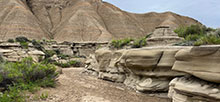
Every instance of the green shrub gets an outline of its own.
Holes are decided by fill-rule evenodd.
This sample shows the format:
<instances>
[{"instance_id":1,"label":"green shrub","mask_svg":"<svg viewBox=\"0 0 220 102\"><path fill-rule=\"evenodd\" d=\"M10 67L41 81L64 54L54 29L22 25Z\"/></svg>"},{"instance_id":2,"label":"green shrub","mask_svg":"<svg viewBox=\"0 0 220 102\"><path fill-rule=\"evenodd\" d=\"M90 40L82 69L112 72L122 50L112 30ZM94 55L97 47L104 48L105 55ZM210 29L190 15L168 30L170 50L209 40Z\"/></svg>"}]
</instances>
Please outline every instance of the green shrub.
<instances>
[{"instance_id":1,"label":"green shrub","mask_svg":"<svg viewBox=\"0 0 220 102\"><path fill-rule=\"evenodd\" d=\"M20 36L21 37L16 37L15 41L16 39L16 42L29 42L29 41L26 37Z\"/></svg>"},{"instance_id":2,"label":"green shrub","mask_svg":"<svg viewBox=\"0 0 220 102\"><path fill-rule=\"evenodd\" d=\"M73 60L66 63L62 63L56 62L54 64L58 66L63 68L74 67L80 67L81 66L81 62Z\"/></svg>"},{"instance_id":3,"label":"green shrub","mask_svg":"<svg viewBox=\"0 0 220 102\"><path fill-rule=\"evenodd\" d=\"M33 92L37 91L39 88L40 87L54 87L55 85L55 78L56 78L58 74L54 65L49 64L35 63L34 63L32 58L25 58L20 62L5 62L0 64L0 87L4 87L6 90L0 96L0 102L8 102L6 101L13 102L24 102L24 96L21 96L24 94L20 94L25 90L29 90L27 91Z\"/></svg>"},{"instance_id":4,"label":"green shrub","mask_svg":"<svg viewBox=\"0 0 220 102\"><path fill-rule=\"evenodd\" d=\"M144 38L136 39L132 45L132 48L140 48L146 45L147 43L145 36Z\"/></svg>"},{"instance_id":5,"label":"green shrub","mask_svg":"<svg viewBox=\"0 0 220 102\"><path fill-rule=\"evenodd\" d=\"M202 36L197 34L191 35L192 34L188 35L187 35L185 39L187 41L196 41Z\"/></svg>"},{"instance_id":6,"label":"green shrub","mask_svg":"<svg viewBox=\"0 0 220 102\"><path fill-rule=\"evenodd\" d=\"M216 30L214 35L217 35L215 36L220 37L220 29L218 29Z\"/></svg>"},{"instance_id":7,"label":"green shrub","mask_svg":"<svg viewBox=\"0 0 220 102\"><path fill-rule=\"evenodd\" d=\"M178 36L186 38L188 35L202 35L206 34L206 30L207 28L203 26L197 25L193 25L186 27L182 26L174 30L174 32L178 34Z\"/></svg>"},{"instance_id":8,"label":"green shrub","mask_svg":"<svg viewBox=\"0 0 220 102\"><path fill-rule=\"evenodd\" d=\"M20 42L21 47L25 49L28 49L29 45L28 42Z\"/></svg>"},{"instance_id":9,"label":"green shrub","mask_svg":"<svg viewBox=\"0 0 220 102\"><path fill-rule=\"evenodd\" d=\"M48 95L47 91L46 93L42 93L40 96L40 99L45 100L47 99L49 95Z\"/></svg>"},{"instance_id":10,"label":"green shrub","mask_svg":"<svg viewBox=\"0 0 220 102\"><path fill-rule=\"evenodd\" d=\"M45 57L47 58L51 57L56 54L57 54L56 51L52 50L47 50L43 53L45 53Z\"/></svg>"},{"instance_id":11,"label":"green shrub","mask_svg":"<svg viewBox=\"0 0 220 102\"><path fill-rule=\"evenodd\" d=\"M126 38L126 39L117 40L113 40L111 41L111 45L116 48L122 48L127 45L132 41L134 40L130 38Z\"/></svg>"},{"instance_id":12,"label":"green shrub","mask_svg":"<svg viewBox=\"0 0 220 102\"><path fill-rule=\"evenodd\" d=\"M218 37L214 35L210 35L208 36L204 36L202 37L194 43L195 46L204 45L218 44L220 44L220 37Z\"/></svg>"},{"instance_id":13,"label":"green shrub","mask_svg":"<svg viewBox=\"0 0 220 102\"><path fill-rule=\"evenodd\" d=\"M65 55L60 53L60 54L57 55L58 58L62 59L66 59L70 56L69 55Z\"/></svg>"},{"instance_id":14,"label":"green shrub","mask_svg":"<svg viewBox=\"0 0 220 102\"><path fill-rule=\"evenodd\" d=\"M6 42L12 43L16 42L13 40L15 39L8 39L8 41Z\"/></svg>"},{"instance_id":15,"label":"green shrub","mask_svg":"<svg viewBox=\"0 0 220 102\"><path fill-rule=\"evenodd\" d=\"M32 43L34 47L35 48L39 50L44 52L45 50L43 46L41 45L40 41L32 40Z\"/></svg>"}]
</instances>

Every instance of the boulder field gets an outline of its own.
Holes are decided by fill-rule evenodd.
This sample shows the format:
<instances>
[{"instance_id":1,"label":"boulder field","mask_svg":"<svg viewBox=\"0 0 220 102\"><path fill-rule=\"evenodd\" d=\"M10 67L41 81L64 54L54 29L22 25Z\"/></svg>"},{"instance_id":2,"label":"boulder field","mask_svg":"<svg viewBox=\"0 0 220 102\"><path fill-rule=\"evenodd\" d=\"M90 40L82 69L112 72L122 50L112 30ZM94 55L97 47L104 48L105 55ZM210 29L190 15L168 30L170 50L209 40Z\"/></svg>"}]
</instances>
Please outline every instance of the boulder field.
<instances>
[{"instance_id":1,"label":"boulder field","mask_svg":"<svg viewBox=\"0 0 220 102\"><path fill-rule=\"evenodd\" d=\"M101 79L122 83L138 91L143 92L168 92L168 97L172 99L175 102L220 102L220 87L219 83L220 75L219 77L220 66L218 62L220 61L220 46L214 45L208 45L206 46L185 47L173 46L165 46L149 47L138 49L126 49L113 51L108 49L100 49L96 51L94 55L90 55L90 56L86 62L86 72L90 74L94 75Z\"/></svg>"}]
</instances>

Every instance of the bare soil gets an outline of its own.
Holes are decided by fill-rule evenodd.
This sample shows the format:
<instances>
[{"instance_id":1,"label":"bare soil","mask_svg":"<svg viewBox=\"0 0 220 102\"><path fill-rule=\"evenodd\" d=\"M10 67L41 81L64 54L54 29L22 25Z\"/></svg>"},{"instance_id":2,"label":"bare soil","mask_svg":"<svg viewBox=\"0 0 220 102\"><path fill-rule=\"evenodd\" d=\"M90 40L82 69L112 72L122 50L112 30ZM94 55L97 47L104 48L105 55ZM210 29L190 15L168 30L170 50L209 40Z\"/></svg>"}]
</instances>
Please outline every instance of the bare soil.
<instances>
[{"instance_id":1,"label":"bare soil","mask_svg":"<svg viewBox=\"0 0 220 102\"><path fill-rule=\"evenodd\" d=\"M49 95L47 99L43 101L43 100L39 102L171 102L169 99L165 98L152 97L147 94L139 93L136 92L126 87L122 84L110 82L98 79L93 76L90 76L83 73L83 68L70 68L66 69L63 69L63 74L61 74L58 78L58 84L56 88L43 89L40 93L45 92L47 92Z\"/></svg>"}]
</instances>

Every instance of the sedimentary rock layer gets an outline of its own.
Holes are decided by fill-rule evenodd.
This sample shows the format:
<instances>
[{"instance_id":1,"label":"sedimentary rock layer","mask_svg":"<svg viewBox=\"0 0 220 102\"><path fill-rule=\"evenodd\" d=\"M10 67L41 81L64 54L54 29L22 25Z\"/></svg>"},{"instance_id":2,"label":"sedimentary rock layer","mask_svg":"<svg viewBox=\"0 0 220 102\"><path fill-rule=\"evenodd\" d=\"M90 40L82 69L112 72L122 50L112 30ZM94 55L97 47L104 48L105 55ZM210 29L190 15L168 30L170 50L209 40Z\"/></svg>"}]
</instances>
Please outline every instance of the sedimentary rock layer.
<instances>
[{"instance_id":1,"label":"sedimentary rock layer","mask_svg":"<svg viewBox=\"0 0 220 102\"><path fill-rule=\"evenodd\" d=\"M181 16L177 14L169 12L161 13L156 13L136 14L125 12L114 6L101 0L0 0L0 35L1 39L5 40L17 36L25 36L32 39L53 38L58 41L108 41L112 39L124 38L133 37L142 37L153 31L158 26L169 26L172 30L181 25L201 24L192 18Z\"/></svg>"}]
</instances>

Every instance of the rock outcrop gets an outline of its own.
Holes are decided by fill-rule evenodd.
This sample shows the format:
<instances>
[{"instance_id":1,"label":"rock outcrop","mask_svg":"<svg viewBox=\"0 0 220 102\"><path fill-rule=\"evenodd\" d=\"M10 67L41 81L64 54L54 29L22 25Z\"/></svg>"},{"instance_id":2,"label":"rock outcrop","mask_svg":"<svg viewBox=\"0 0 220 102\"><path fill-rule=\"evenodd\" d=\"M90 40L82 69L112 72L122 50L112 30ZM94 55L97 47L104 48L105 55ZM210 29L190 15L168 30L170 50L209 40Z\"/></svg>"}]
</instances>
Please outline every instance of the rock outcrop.
<instances>
[{"instance_id":1,"label":"rock outcrop","mask_svg":"<svg viewBox=\"0 0 220 102\"><path fill-rule=\"evenodd\" d=\"M220 102L220 85L213 83L208 82L194 78L186 78L182 77L180 78L176 78L170 82L169 95L168 95L173 101L174 102Z\"/></svg>"},{"instance_id":2,"label":"rock outcrop","mask_svg":"<svg viewBox=\"0 0 220 102\"><path fill-rule=\"evenodd\" d=\"M219 60L220 62L220 55L219 57L220 51L220 46L216 45L212 46L205 46L195 47L191 49L187 49L181 50L176 54L176 61L172 69L174 70L188 73L194 76L207 81L218 83L220 83L220 65Z\"/></svg>"},{"instance_id":3,"label":"rock outcrop","mask_svg":"<svg viewBox=\"0 0 220 102\"><path fill-rule=\"evenodd\" d=\"M30 44L28 45L30 46L26 49L22 48L20 44L18 43L0 43L0 53L1 53L4 60L12 62L21 61L23 58L28 57L32 57L35 62L39 62L39 59L40 57L44 58L45 54L41 51L38 50L32 47L34 46Z\"/></svg>"},{"instance_id":4,"label":"rock outcrop","mask_svg":"<svg viewBox=\"0 0 220 102\"><path fill-rule=\"evenodd\" d=\"M113 51L104 49L98 50L96 51L95 56L97 57L92 57L88 60L87 67L87 72L91 73L95 73L99 77L98 78L112 81L117 82L121 82L125 84L125 85L133 88L139 91L145 92L148 91L168 91L169 83L174 77L180 76L184 76L185 74L174 71L170 71L175 61L175 55L179 49L182 49L182 47L168 47L170 48L166 49L166 47L153 47L151 48L143 49L127 50L123 50ZM189 48L187 47L183 47L184 48Z\"/></svg>"},{"instance_id":5,"label":"rock outcrop","mask_svg":"<svg viewBox=\"0 0 220 102\"><path fill-rule=\"evenodd\" d=\"M170 28L170 26L158 26L149 38L147 38L147 42L149 46L154 46L161 45L159 46L164 45L171 45L182 41L183 39L179 37L178 36L176 33L174 33L173 29Z\"/></svg>"},{"instance_id":6,"label":"rock outcrop","mask_svg":"<svg viewBox=\"0 0 220 102\"><path fill-rule=\"evenodd\" d=\"M149 47L138 49L130 49L113 51L106 49L97 50L94 56L93 56L88 60L86 72L95 73L98 78L122 83L138 91L143 92L168 92L168 97L172 99L175 102L220 102L220 98L219 71L219 52L220 46L216 45L208 45L206 46L185 47L171 46L165 46Z\"/></svg>"},{"instance_id":7,"label":"rock outcrop","mask_svg":"<svg viewBox=\"0 0 220 102\"><path fill-rule=\"evenodd\" d=\"M134 38L146 36L149 33L154 31L155 27L162 26L169 26L172 30L181 25L201 24L199 22L191 18L178 15L174 13L169 12L163 13L157 13L135 14L130 13L123 11L116 7L112 5L101 0L0 0L0 37L2 40L6 40L10 38L14 38L16 36L25 36L32 39L53 38L57 41L108 41L114 38L116 39L121 38L136 37Z\"/></svg>"}]
</instances>

